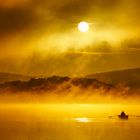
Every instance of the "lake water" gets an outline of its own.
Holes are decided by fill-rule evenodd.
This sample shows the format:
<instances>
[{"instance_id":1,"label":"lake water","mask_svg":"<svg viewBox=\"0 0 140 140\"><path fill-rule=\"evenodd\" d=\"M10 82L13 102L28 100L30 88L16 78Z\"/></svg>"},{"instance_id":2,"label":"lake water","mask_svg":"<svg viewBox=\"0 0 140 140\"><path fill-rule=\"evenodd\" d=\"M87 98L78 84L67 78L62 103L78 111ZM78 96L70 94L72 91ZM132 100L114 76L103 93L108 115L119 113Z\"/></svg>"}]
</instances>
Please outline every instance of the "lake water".
<instances>
[{"instance_id":1,"label":"lake water","mask_svg":"<svg viewBox=\"0 0 140 140\"><path fill-rule=\"evenodd\" d=\"M0 140L140 140L140 110L139 105L97 105L77 104L79 105L73 104L54 104L48 105L42 104L44 105L36 104L15 104L17 105L11 104L13 105L0 105ZM128 120L120 120L116 115L120 113L123 109L127 114L132 115Z\"/></svg>"}]
</instances>

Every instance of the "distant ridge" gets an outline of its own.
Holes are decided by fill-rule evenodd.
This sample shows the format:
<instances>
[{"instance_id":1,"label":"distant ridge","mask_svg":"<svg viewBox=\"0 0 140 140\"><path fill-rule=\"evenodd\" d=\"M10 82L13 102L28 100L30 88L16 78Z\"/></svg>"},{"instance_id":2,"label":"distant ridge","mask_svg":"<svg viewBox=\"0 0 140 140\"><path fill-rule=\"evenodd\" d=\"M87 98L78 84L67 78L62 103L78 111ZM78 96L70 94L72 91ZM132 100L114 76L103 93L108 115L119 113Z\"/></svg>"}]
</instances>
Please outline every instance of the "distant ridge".
<instances>
[{"instance_id":1,"label":"distant ridge","mask_svg":"<svg viewBox=\"0 0 140 140\"><path fill-rule=\"evenodd\" d=\"M10 82L11 81L15 81L19 80L22 81L26 81L30 79L31 77L30 76L26 76L18 74L6 73L0 72L0 83L3 83L9 81Z\"/></svg>"},{"instance_id":2,"label":"distant ridge","mask_svg":"<svg viewBox=\"0 0 140 140\"><path fill-rule=\"evenodd\" d=\"M79 92L82 96L83 92L91 91L92 95L94 92L95 91L100 90L104 92L107 92L112 90L116 88L113 85L107 84L103 82L101 82L95 79L85 78L73 78L67 77L51 76L53 77L43 78L31 78L30 80L26 81L19 81L21 80L16 81L6 82L2 84L0 84L0 92L4 93L7 92L15 92L13 93L20 92L27 92L40 94L41 93L48 93L53 92L58 94L61 93L69 93L73 91L75 89L77 89L75 93L78 94L77 91L81 91Z\"/></svg>"},{"instance_id":3,"label":"distant ridge","mask_svg":"<svg viewBox=\"0 0 140 140\"><path fill-rule=\"evenodd\" d=\"M134 89L140 89L140 68L136 68L132 69L120 70L116 71L106 72L99 73L88 75L82 78L97 79L98 81L102 81L104 83L108 83L108 84L116 86L116 85L120 85L127 86ZM3 82L19 81L28 81L33 77L29 76L26 76L18 74L6 73L0 72L0 84L5 83Z\"/></svg>"},{"instance_id":4,"label":"distant ridge","mask_svg":"<svg viewBox=\"0 0 140 140\"><path fill-rule=\"evenodd\" d=\"M115 85L123 85L127 86L131 88L134 88L139 89L140 87L140 68L135 68L133 69L129 69L116 71L108 72L99 73L88 75L85 77L91 78L95 78L106 83L112 84Z\"/></svg>"}]
</instances>

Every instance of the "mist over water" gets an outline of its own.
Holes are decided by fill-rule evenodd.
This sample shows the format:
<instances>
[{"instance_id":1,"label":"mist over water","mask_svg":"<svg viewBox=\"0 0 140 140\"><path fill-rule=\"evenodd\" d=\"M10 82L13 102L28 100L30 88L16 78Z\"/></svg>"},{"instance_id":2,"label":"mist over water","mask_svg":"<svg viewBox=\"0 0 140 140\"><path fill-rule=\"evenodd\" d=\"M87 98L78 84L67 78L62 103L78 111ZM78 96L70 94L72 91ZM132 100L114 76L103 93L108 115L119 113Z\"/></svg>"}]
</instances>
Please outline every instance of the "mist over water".
<instances>
[{"instance_id":1,"label":"mist over water","mask_svg":"<svg viewBox=\"0 0 140 140\"><path fill-rule=\"evenodd\" d=\"M136 86L133 86L135 82L132 82L131 87L119 84L112 85L101 81L99 81L93 78L88 78L84 77L74 78L67 77L51 76L53 77L43 78L33 78L27 81L23 81L17 80L18 81L5 82L1 84L0 85L0 99L1 103L92 103L90 104L99 103L128 103L126 102L132 103L136 103L138 102L140 97L139 94L139 84L136 84Z\"/></svg>"}]
</instances>

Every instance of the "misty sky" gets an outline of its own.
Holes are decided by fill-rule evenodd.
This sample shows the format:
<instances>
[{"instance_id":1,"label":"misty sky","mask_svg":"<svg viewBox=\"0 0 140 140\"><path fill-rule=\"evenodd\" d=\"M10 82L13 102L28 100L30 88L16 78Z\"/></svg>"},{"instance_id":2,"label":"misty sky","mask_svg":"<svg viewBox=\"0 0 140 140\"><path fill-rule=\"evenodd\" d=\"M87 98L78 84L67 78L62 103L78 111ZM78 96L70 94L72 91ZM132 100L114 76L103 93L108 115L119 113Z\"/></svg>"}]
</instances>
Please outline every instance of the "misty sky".
<instances>
[{"instance_id":1,"label":"misty sky","mask_svg":"<svg viewBox=\"0 0 140 140\"><path fill-rule=\"evenodd\" d=\"M140 13L140 0L66 0L5 0L0 2L0 71L3 72L18 73L26 75L69 75L73 76L91 74L97 72L109 71L121 69L140 67L139 58L140 60L140 21L139 17ZM86 33L82 33L78 31L77 26L80 21L86 21L90 23L90 30Z\"/></svg>"}]
</instances>

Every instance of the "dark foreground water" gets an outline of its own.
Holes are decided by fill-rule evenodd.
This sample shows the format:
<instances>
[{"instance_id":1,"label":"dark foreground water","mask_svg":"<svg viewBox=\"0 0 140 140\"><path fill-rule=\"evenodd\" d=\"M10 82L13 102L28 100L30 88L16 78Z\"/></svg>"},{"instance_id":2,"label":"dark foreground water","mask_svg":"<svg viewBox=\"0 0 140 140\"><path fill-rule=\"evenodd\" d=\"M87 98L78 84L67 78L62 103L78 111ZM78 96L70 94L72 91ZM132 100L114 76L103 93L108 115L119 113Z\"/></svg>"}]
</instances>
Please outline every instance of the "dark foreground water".
<instances>
[{"instance_id":1,"label":"dark foreground water","mask_svg":"<svg viewBox=\"0 0 140 140\"><path fill-rule=\"evenodd\" d=\"M0 109L0 140L140 140L140 119L138 116L140 112L139 110L139 106L124 106L116 105L114 106L108 105L53 105L40 106L34 105L25 105L20 106L8 105L5 108L4 104ZM130 116L129 120L121 120L117 118L116 114L124 109L129 113L133 114L135 116Z\"/></svg>"}]
</instances>

